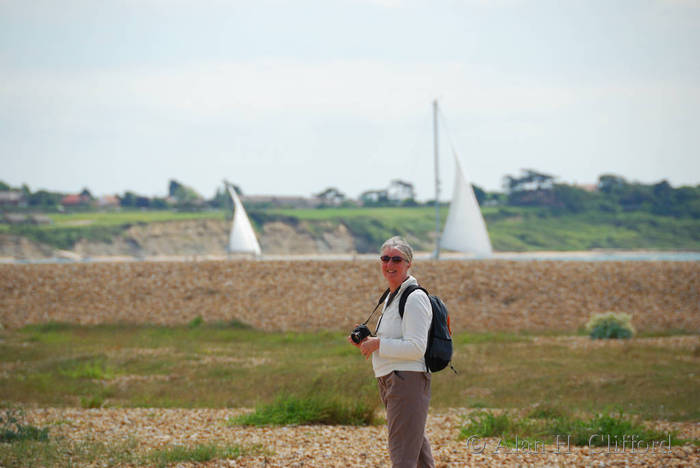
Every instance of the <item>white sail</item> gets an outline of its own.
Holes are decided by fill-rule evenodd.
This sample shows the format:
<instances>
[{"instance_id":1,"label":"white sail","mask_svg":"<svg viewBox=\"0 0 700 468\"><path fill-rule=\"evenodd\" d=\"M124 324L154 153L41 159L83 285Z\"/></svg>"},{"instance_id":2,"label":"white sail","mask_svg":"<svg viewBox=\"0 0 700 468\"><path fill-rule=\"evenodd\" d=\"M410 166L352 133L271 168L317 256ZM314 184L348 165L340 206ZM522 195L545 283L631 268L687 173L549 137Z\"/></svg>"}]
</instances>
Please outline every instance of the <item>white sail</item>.
<instances>
[{"instance_id":1,"label":"white sail","mask_svg":"<svg viewBox=\"0 0 700 468\"><path fill-rule=\"evenodd\" d=\"M454 153L455 163L455 180L452 199L447 218L440 241L440 248L474 254L480 257L488 257L492 255L492 248L485 223L471 185L464 176L458 157Z\"/></svg>"},{"instance_id":2,"label":"white sail","mask_svg":"<svg viewBox=\"0 0 700 468\"><path fill-rule=\"evenodd\" d=\"M229 240L228 251L232 253L252 253L256 255L261 255L261 249L252 226L241 201L231 185L227 184L226 185L233 201L234 207L234 212L232 226Z\"/></svg>"}]
</instances>

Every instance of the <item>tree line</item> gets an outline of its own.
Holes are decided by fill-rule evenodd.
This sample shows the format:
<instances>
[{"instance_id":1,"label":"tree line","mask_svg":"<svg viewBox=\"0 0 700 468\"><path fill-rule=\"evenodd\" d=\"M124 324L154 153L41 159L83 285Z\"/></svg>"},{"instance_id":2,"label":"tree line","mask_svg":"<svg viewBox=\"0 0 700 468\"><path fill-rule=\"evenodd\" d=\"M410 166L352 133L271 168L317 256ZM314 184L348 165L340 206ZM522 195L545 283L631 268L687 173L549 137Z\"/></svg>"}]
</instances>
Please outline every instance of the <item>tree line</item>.
<instances>
[{"instance_id":1,"label":"tree line","mask_svg":"<svg viewBox=\"0 0 700 468\"><path fill-rule=\"evenodd\" d=\"M504 179L504 194L481 194L485 201L489 196L498 198L505 204L513 206L535 206L547 208L554 213L578 213L594 211L613 213L621 212L642 211L666 216L700 218L700 185L673 187L665 180L651 184L646 184L629 181L619 175L609 174L600 175L596 184L591 187L583 187L556 182L556 177L529 169L524 169L519 177L507 175Z\"/></svg>"},{"instance_id":2,"label":"tree line","mask_svg":"<svg viewBox=\"0 0 700 468\"><path fill-rule=\"evenodd\" d=\"M665 180L651 184L628 181L622 176L611 174L602 174L595 185L585 187L557 182L555 176L530 169L523 169L518 176L506 175L503 180L503 191L487 191L477 185L472 185L479 205L518 206L530 206L545 209L553 214L578 213L597 211L610 213L640 211L666 216L700 218L700 185L673 187ZM168 195L164 197L150 197L128 191L116 196L116 203L121 208L198 210L207 209L231 209L231 199L225 188L220 186L212 198L207 199L188 186L172 178L168 183ZM351 199L334 186L312 195L318 208L331 207L367 206L375 207L434 205L434 199L421 203L416 201L414 184L395 178L385 188L366 190L356 199ZM21 193L22 203L19 208L41 211L59 211L67 194L43 190L32 192L26 184L16 189L0 180L0 192L12 191ZM71 206L71 210L94 210L98 204L89 189L85 188L78 195L83 202ZM233 186L239 195L244 195L239 186Z\"/></svg>"}]
</instances>

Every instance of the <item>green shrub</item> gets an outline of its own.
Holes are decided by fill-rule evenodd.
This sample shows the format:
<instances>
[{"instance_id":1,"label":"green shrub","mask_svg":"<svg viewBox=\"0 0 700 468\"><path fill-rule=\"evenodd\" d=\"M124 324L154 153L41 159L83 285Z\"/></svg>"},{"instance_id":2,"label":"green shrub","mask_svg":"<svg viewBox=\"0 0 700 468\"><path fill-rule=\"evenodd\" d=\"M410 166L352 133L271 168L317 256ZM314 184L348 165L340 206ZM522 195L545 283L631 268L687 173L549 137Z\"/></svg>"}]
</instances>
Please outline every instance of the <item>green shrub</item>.
<instances>
[{"instance_id":1,"label":"green shrub","mask_svg":"<svg viewBox=\"0 0 700 468\"><path fill-rule=\"evenodd\" d=\"M238 319L235 318L227 321L217 321L210 324L211 328L222 329L227 329L225 328L244 330L249 330L253 329L253 326Z\"/></svg>"},{"instance_id":2,"label":"green shrub","mask_svg":"<svg viewBox=\"0 0 700 468\"><path fill-rule=\"evenodd\" d=\"M48 441L48 428L39 429L39 428L29 425L23 423L24 415L24 410L13 408L5 408L4 414L0 414L0 442L4 442L41 441Z\"/></svg>"},{"instance_id":3,"label":"green shrub","mask_svg":"<svg viewBox=\"0 0 700 468\"><path fill-rule=\"evenodd\" d=\"M298 425L313 424L336 425L369 425L376 422L375 413L376 408L366 402L360 401L349 402L334 396L317 395L302 398L289 395L281 395L271 404L258 406L254 412L231 420L231 424L259 426L270 425Z\"/></svg>"},{"instance_id":4,"label":"green shrub","mask_svg":"<svg viewBox=\"0 0 700 468\"><path fill-rule=\"evenodd\" d=\"M510 417L506 412L499 415L495 415L489 411L478 411L470 414L467 422L462 427L460 433L460 437L465 438L473 435L481 437L503 437L512 432L517 427L517 422Z\"/></svg>"},{"instance_id":5,"label":"green shrub","mask_svg":"<svg viewBox=\"0 0 700 468\"><path fill-rule=\"evenodd\" d=\"M198 316L194 318L188 323L188 326L191 328L196 328L201 326L204 322L203 318L200 316Z\"/></svg>"},{"instance_id":6,"label":"green shrub","mask_svg":"<svg viewBox=\"0 0 700 468\"><path fill-rule=\"evenodd\" d=\"M547 433L552 436L561 435L571 435L571 444L579 446L602 446L608 444L608 436L611 444L617 443L622 444L626 439L628 444L633 437L635 441L643 440L647 441L658 440L665 440L668 434L657 431L647 429L640 424L626 417L621 412L617 415L599 414L587 420L564 418L556 418L547 425ZM675 445L681 443L674 431L671 435L671 443ZM599 436L591 439L594 435Z\"/></svg>"},{"instance_id":7,"label":"green shrub","mask_svg":"<svg viewBox=\"0 0 700 468\"><path fill-rule=\"evenodd\" d=\"M80 397L81 406L87 409L102 408L104 404L104 400L102 396L98 395L94 395L91 397Z\"/></svg>"},{"instance_id":8,"label":"green shrub","mask_svg":"<svg viewBox=\"0 0 700 468\"><path fill-rule=\"evenodd\" d=\"M535 419L554 419L561 418L566 416L566 411L560 407L546 404L544 405L539 405L534 408L528 413L527 417Z\"/></svg>"},{"instance_id":9,"label":"green shrub","mask_svg":"<svg viewBox=\"0 0 700 468\"><path fill-rule=\"evenodd\" d=\"M72 359L65 362L59 370L60 375L76 379L93 379L108 380L114 378L114 371L107 366L103 356L97 356L86 359Z\"/></svg>"},{"instance_id":10,"label":"green shrub","mask_svg":"<svg viewBox=\"0 0 700 468\"><path fill-rule=\"evenodd\" d=\"M631 441L658 441L671 439L671 445L679 445L685 441L677 438L676 432L666 433L645 428L642 424L624 416L622 412L616 415L598 414L587 420L575 418L566 415L559 409L547 407L533 410L526 418L514 418L505 413L497 416L490 412L483 411L472 413L460 429L460 438L465 439L471 436L488 437L497 437L504 440L505 445L509 445L517 438L521 440L539 440L550 442L570 436L570 444L577 446L599 446L608 445L608 436L611 444L631 443Z\"/></svg>"},{"instance_id":11,"label":"green shrub","mask_svg":"<svg viewBox=\"0 0 700 468\"><path fill-rule=\"evenodd\" d=\"M619 338L626 339L631 337L636 333L631 323L631 315L623 313L607 312L608 313L595 314L586 325L586 330L592 339L617 339Z\"/></svg>"}]
</instances>

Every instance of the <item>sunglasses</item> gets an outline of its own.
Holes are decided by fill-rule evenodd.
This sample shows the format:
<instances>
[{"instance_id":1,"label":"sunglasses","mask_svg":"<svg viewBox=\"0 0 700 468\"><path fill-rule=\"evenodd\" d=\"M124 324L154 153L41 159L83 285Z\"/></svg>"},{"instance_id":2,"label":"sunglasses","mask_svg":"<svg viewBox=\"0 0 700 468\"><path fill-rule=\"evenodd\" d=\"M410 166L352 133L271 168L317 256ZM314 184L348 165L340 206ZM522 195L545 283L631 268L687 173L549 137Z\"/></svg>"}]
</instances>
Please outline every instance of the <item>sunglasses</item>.
<instances>
[{"instance_id":1,"label":"sunglasses","mask_svg":"<svg viewBox=\"0 0 700 468\"><path fill-rule=\"evenodd\" d=\"M381 258L379 259L384 263L391 261L394 263L399 263L404 260L404 258L400 256L385 256L387 255L379 257Z\"/></svg>"}]
</instances>

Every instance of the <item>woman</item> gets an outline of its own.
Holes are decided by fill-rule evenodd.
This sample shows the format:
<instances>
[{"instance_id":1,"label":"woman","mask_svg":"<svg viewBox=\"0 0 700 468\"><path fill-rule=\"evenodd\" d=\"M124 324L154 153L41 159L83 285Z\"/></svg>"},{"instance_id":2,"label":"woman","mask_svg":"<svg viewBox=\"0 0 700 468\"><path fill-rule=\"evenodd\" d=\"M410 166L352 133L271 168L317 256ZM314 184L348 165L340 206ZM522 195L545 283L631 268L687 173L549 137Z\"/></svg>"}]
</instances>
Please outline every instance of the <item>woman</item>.
<instances>
[{"instance_id":1,"label":"woman","mask_svg":"<svg viewBox=\"0 0 700 468\"><path fill-rule=\"evenodd\" d=\"M403 320L399 313L399 301L402 293L408 285L419 283L409 273L413 257L413 248L400 237L392 237L383 244L381 250L381 269L391 292L385 301L375 337L368 337L357 345L348 337L349 342L359 348L367 359L371 354L374 373L377 378L382 401L386 409L388 432L388 447L393 467L435 467L430 445L424 433L430 397L431 376L426 367L424 357L432 315L431 303L423 290L416 290L408 296L405 306Z\"/></svg>"}]
</instances>

